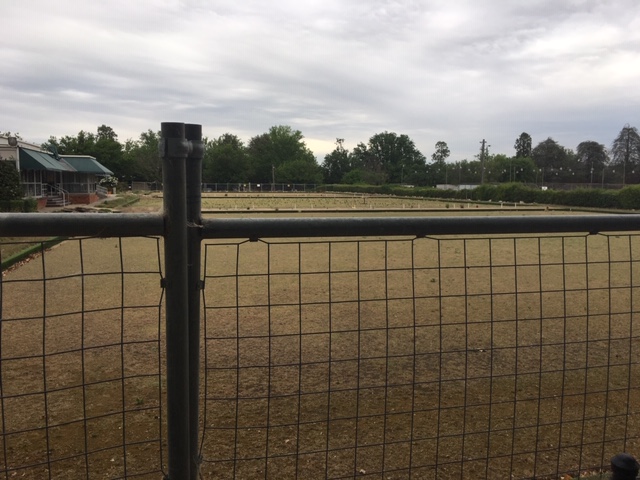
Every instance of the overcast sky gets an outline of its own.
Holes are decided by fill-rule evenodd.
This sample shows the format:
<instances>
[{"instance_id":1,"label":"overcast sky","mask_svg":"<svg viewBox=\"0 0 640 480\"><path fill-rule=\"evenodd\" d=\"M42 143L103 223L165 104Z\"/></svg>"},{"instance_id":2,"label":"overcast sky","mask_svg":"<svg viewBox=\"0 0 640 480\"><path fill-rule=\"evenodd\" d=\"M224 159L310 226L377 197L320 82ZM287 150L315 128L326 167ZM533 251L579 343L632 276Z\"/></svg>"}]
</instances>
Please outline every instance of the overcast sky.
<instances>
[{"instance_id":1,"label":"overcast sky","mask_svg":"<svg viewBox=\"0 0 640 480\"><path fill-rule=\"evenodd\" d=\"M19 132L24 139L39 143L51 136L75 135L81 130L94 132L101 123L113 127L122 142L149 129L158 130L163 120L202 124L204 135L213 138L230 131L246 141L276 125L288 125L300 131L320 162L333 148L336 137L343 138L348 149L384 130L409 135L429 160L437 140L448 142L452 160L474 159L483 138L491 145L490 152L514 155L513 142L523 131L532 135L534 145L550 136L570 149L586 139L609 145L626 123L640 128L640 4L638 0L217 0L19 0L4 0L0 49L0 131Z\"/></svg>"}]
</instances>

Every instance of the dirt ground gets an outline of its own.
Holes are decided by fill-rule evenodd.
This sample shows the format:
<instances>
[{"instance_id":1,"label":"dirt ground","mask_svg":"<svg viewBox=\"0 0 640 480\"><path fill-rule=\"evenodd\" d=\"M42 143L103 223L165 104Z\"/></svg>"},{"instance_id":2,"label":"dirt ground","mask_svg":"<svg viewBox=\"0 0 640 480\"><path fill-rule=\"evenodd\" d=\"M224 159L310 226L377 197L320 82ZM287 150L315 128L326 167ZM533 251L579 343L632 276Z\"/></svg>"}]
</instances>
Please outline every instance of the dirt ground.
<instances>
[{"instance_id":1,"label":"dirt ground","mask_svg":"<svg viewBox=\"0 0 640 480\"><path fill-rule=\"evenodd\" d=\"M596 235L591 237L370 239L327 241L212 242L204 248L202 466L203 478L375 478L394 479L557 478L557 472L575 473L608 463L609 458L623 450L638 455L638 352L637 323L640 246L638 237ZM2 282L0 471L10 478L116 478L124 475L159 479L166 459L166 407L164 403L164 356L161 275L162 244L154 238L69 240L5 275Z\"/></svg>"},{"instance_id":2,"label":"dirt ground","mask_svg":"<svg viewBox=\"0 0 640 480\"><path fill-rule=\"evenodd\" d=\"M7 273L2 281L2 452L2 472L7 471L10 478L112 478L124 475L125 443L128 474L150 471L155 473L145 478L158 478L160 469L161 382L160 301L161 294L157 239L69 240Z\"/></svg>"},{"instance_id":3,"label":"dirt ground","mask_svg":"<svg viewBox=\"0 0 640 480\"><path fill-rule=\"evenodd\" d=\"M207 314L207 411L216 413L206 419L204 471L216 478L294 478L346 478L368 474L376 478L543 478L605 464L617 452L637 446L637 438L625 444L623 431L636 438L636 380L637 344L629 312L633 309L631 257L639 259L636 237L558 237L535 239L434 239L322 243L248 243L207 247Z\"/></svg>"}]
</instances>

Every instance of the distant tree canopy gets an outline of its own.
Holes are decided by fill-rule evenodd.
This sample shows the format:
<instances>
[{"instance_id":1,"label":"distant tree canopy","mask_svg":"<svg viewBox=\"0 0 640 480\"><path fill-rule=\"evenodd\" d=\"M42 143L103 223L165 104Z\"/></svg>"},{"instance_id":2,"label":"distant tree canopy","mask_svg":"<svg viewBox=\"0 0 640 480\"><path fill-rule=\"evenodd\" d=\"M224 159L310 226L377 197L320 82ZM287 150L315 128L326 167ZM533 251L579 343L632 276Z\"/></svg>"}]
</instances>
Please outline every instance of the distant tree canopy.
<instances>
[{"instance_id":1,"label":"distant tree canopy","mask_svg":"<svg viewBox=\"0 0 640 480\"><path fill-rule=\"evenodd\" d=\"M350 158L349 153L344 147L344 139L338 138L336 140L336 147L331 153L327 154L321 166L323 175L324 182L328 184L333 184L342 183L344 178L351 170Z\"/></svg>"},{"instance_id":2,"label":"distant tree canopy","mask_svg":"<svg viewBox=\"0 0 640 480\"><path fill-rule=\"evenodd\" d=\"M311 150L306 146L302 133L287 126L272 126L268 132L254 137L250 139L247 149L250 165L248 180L255 182L269 183L273 180L278 182L305 183L322 183L322 173Z\"/></svg>"},{"instance_id":3,"label":"distant tree canopy","mask_svg":"<svg viewBox=\"0 0 640 480\"><path fill-rule=\"evenodd\" d=\"M322 172L313 155L304 142L302 133L287 126L274 126L266 133L253 137L246 146L236 135L227 132L214 140L206 140L203 162L203 181L210 183L233 183L248 182L269 184L274 181L278 183L322 183Z\"/></svg>"},{"instance_id":4,"label":"distant tree canopy","mask_svg":"<svg viewBox=\"0 0 640 480\"><path fill-rule=\"evenodd\" d=\"M226 133L214 140L205 142L205 152L203 160L203 181L207 183L236 183L248 181L250 174L250 168L248 152L243 143L237 136L229 133Z\"/></svg>"},{"instance_id":5,"label":"distant tree canopy","mask_svg":"<svg viewBox=\"0 0 640 480\"><path fill-rule=\"evenodd\" d=\"M115 173L122 175L126 168L123 162L123 145L117 140L117 136L113 129L104 124L97 128L97 133L86 132L82 129L76 136L64 136L59 139L53 136L42 146L46 149L55 149L60 155L89 155L94 157L103 165Z\"/></svg>"},{"instance_id":6,"label":"distant tree canopy","mask_svg":"<svg viewBox=\"0 0 640 480\"><path fill-rule=\"evenodd\" d=\"M621 166L623 171L622 176L622 183L626 183L628 173L632 171L635 176L635 170L640 167L640 135L636 127L632 127L627 123L622 129L619 134L613 142L611 150L612 156L612 164Z\"/></svg>"},{"instance_id":7,"label":"distant tree canopy","mask_svg":"<svg viewBox=\"0 0 640 480\"><path fill-rule=\"evenodd\" d=\"M118 169L124 179L137 180L151 182L162 182L162 165L160 157L159 146L161 132L149 130L142 132L137 140L126 140L124 148L123 157L121 161L121 168Z\"/></svg>"},{"instance_id":8,"label":"distant tree canopy","mask_svg":"<svg viewBox=\"0 0 640 480\"><path fill-rule=\"evenodd\" d=\"M526 132L522 132L520 136L516 140L514 146L516 153L516 158L530 158L532 155L532 139L530 135Z\"/></svg>"},{"instance_id":9,"label":"distant tree canopy","mask_svg":"<svg viewBox=\"0 0 640 480\"><path fill-rule=\"evenodd\" d=\"M373 135L366 144L360 142L353 150L351 157L351 168L359 173L360 178L367 183L377 184L390 183L402 183L408 181L414 173L425 171L425 157L416 147L413 141L405 134L399 135L393 132L386 131Z\"/></svg>"},{"instance_id":10,"label":"distant tree canopy","mask_svg":"<svg viewBox=\"0 0 640 480\"><path fill-rule=\"evenodd\" d=\"M558 168L562 167L566 164L568 156L567 150L550 137L540 143L531 151L531 156L537 167L542 168Z\"/></svg>"},{"instance_id":11,"label":"distant tree canopy","mask_svg":"<svg viewBox=\"0 0 640 480\"><path fill-rule=\"evenodd\" d=\"M277 125L245 142L232 133L224 133L213 140L204 138L203 181L207 183L302 183L393 184L434 185L441 183L478 184L483 177L480 158L449 162L451 151L446 141L437 141L428 163L409 135L386 131L372 135L367 142L360 142L349 152L343 138L337 138L333 149L319 165L300 131L286 125ZM515 141L515 156L489 154L487 146L484 150L484 177L486 182L567 182L594 183L594 176L604 183L640 183L640 136L637 129L627 124L613 142L609 153L601 143L590 140L580 142L575 153L550 137L540 142L533 149L531 136L523 131ZM102 124L94 133L82 130L73 136L52 137L42 146L62 154L91 155L112 171L119 180L162 181L162 167L158 150L160 132L149 130L141 133L138 138L121 142L112 127Z\"/></svg>"},{"instance_id":12,"label":"distant tree canopy","mask_svg":"<svg viewBox=\"0 0 640 480\"><path fill-rule=\"evenodd\" d=\"M576 159L580 167L580 171L581 181L589 182L593 182L593 173L600 174L608 163L608 155L605 146L594 141L583 141L577 146L576 155Z\"/></svg>"},{"instance_id":13,"label":"distant tree canopy","mask_svg":"<svg viewBox=\"0 0 640 480\"><path fill-rule=\"evenodd\" d=\"M525 182L536 182L537 169L535 164L531 158L527 157L508 157L504 154L490 155L485 164L486 181L492 183Z\"/></svg>"},{"instance_id":14,"label":"distant tree canopy","mask_svg":"<svg viewBox=\"0 0 640 480\"><path fill-rule=\"evenodd\" d=\"M446 142L442 141L438 141L435 145L435 151L432 155L432 161L435 163L445 162L450 155L450 150Z\"/></svg>"}]
</instances>

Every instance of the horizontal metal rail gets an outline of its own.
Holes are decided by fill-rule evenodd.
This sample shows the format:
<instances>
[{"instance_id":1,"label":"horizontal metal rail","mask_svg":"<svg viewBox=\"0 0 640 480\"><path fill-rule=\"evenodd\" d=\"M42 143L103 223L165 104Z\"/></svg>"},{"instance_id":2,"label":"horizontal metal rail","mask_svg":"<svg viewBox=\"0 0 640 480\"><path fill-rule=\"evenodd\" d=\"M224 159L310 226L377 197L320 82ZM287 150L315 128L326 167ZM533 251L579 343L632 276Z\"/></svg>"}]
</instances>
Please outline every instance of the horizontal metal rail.
<instances>
[{"instance_id":1,"label":"horizontal metal rail","mask_svg":"<svg viewBox=\"0 0 640 480\"><path fill-rule=\"evenodd\" d=\"M123 237L150 236L154 235L159 236L164 234L164 222L162 214L138 214L60 213L37 214L33 213L6 213L0 215L0 237L37 237L70 236Z\"/></svg>"},{"instance_id":2,"label":"horizontal metal rail","mask_svg":"<svg viewBox=\"0 0 640 480\"><path fill-rule=\"evenodd\" d=\"M640 231L640 214L624 215L529 216L416 217L276 218L204 218L201 225L203 238L258 238L396 236L460 235L491 234L581 233L594 233L624 231ZM6 213L0 215L0 237L15 236L72 236L127 237L164 234L164 217L160 214L112 214L66 213L55 214Z\"/></svg>"},{"instance_id":3,"label":"horizontal metal rail","mask_svg":"<svg viewBox=\"0 0 640 480\"><path fill-rule=\"evenodd\" d=\"M202 238L247 238L251 239L289 237L349 237L372 236L411 236L497 234L575 233L591 233L626 231L640 231L640 215L627 215L536 216L507 216L501 217L483 216L461 217L419 217L311 218L282 218L202 219Z\"/></svg>"}]
</instances>

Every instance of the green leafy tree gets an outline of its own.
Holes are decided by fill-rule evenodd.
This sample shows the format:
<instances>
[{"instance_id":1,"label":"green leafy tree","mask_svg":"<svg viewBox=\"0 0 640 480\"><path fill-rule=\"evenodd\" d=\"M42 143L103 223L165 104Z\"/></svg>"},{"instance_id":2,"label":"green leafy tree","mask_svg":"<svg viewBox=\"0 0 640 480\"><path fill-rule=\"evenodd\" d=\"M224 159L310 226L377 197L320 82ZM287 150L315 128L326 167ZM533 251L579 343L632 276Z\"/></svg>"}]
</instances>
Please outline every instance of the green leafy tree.
<instances>
[{"instance_id":1,"label":"green leafy tree","mask_svg":"<svg viewBox=\"0 0 640 480\"><path fill-rule=\"evenodd\" d=\"M432 162L429 166L429 175L433 184L446 184L450 183L449 172L450 166L445 163L450 154L450 150L445 141L438 141L435 145L435 150L431 157Z\"/></svg>"},{"instance_id":2,"label":"green leafy tree","mask_svg":"<svg viewBox=\"0 0 640 480\"><path fill-rule=\"evenodd\" d=\"M348 152L344 147L344 139L338 138L336 140L336 148L331 153L327 154L321 166L323 174L324 182L328 184L332 184L341 183L345 175L351 171L351 166Z\"/></svg>"},{"instance_id":3,"label":"green leafy tree","mask_svg":"<svg viewBox=\"0 0 640 480\"><path fill-rule=\"evenodd\" d=\"M249 159L246 148L242 141L234 134L226 133L212 141L205 142L205 150L203 160L203 181L210 183L236 183L248 181L250 177L250 170Z\"/></svg>"},{"instance_id":4,"label":"green leafy tree","mask_svg":"<svg viewBox=\"0 0 640 480\"><path fill-rule=\"evenodd\" d=\"M386 183L388 179L388 175L380 157L376 156L364 143L359 142L353 150L351 156L351 162L352 170L359 172L349 176L347 183L361 183L373 185L378 185Z\"/></svg>"},{"instance_id":5,"label":"green leafy tree","mask_svg":"<svg viewBox=\"0 0 640 480\"><path fill-rule=\"evenodd\" d=\"M123 148L122 144L118 140L118 136L112 128L103 124L97 130L97 134L95 137L95 144L93 152L93 156L102 164L113 172L115 177L124 178L132 174L130 166L124 161Z\"/></svg>"},{"instance_id":6,"label":"green leafy tree","mask_svg":"<svg viewBox=\"0 0 640 480\"><path fill-rule=\"evenodd\" d=\"M368 183L364 179L363 170L356 168L351 170L342 177L342 183L352 185L359 184L363 184Z\"/></svg>"},{"instance_id":7,"label":"green leafy tree","mask_svg":"<svg viewBox=\"0 0 640 480\"><path fill-rule=\"evenodd\" d=\"M571 150L560 145L550 137L548 139L538 144L532 151L532 157L540 175L540 179L546 183L553 183L558 182L571 183L580 180L582 170L578 159L575 153Z\"/></svg>"},{"instance_id":8,"label":"green leafy tree","mask_svg":"<svg viewBox=\"0 0 640 480\"><path fill-rule=\"evenodd\" d=\"M117 135L112 127L103 124L97 128L97 140L108 140L117 141Z\"/></svg>"},{"instance_id":9,"label":"green leafy tree","mask_svg":"<svg viewBox=\"0 0 640 480\"><path fill-rule=\"evenodd\" d=\"M20 183L20 178L19 173L13 161L0 160L0 200L5 201L18 199L22 197L22 189Z\"/></svg>"},{"instance_id":10,"label":"green leafy tree","mask_svg":"<svg viewBox=\"0 0 640 480\"><path fill-rule=\"evenodd\" d=\"M247 149L250 164L249 181L260 183L272 183L274 168L276 172L281 165L291 162L305 162L309 164L309 168L319 168L312 151L306 146L302 132L294 130L289 126L272 126L268 132L254 137L250 139ZM278 182L282 180L276 176L275 180ZM307 176L302 171L300 177ZM297 163L298 167L303 164Z\"/></svg>"},{"instance_id":11,"label":"green leafy tree","mask_svg":"<svg viewBox=\"0 0 640 480\"><path fill-rule=\"evenodd\" d=\"M366 181L378 184L387 182L392 183L404 183L404 172L411 172L424 171L425 165L425 157L416 147L413 141L405 134L399 135L393 132L384 132L373 135L366 144L360 143L352 151L352 166L361 169Z\"/></svg>"},{"instance_id":12,"label":"green leafy tree","mask_svg":"<svg viewBox=\"0 0 640 480\"><path fill-rule=\"evenodd\" d=\"M622 184L626 183L628 174L633 171L635 177L635 171L640 165L640 135L636 127L632 127L627 123L622 129L612 144L611 152L612 156L612 164L619 165L622 169Z\"/></svg>"},{"instance_id":13,"label":"green leafy tree","mask_svg":"<svg viewBox=\"0 0 640 480\"><path fill-rule=\"evenodd\" d=\"M92 133L82 130L75 136L62 136L59 141L54 137L51 136L48 143L57 147L58 153L70 155L93 155L95 150L96 136Z\"/></svg>"},{"instance_id":14,"label":"green leafy tree","mask_svg":"<svg viewBox=\"0 0 640 480\"><path fill-rule=\"evenodd\" d=\"M497 183L513 183L534 182L536 175L536 167L532 159L525 157L508 157L503 154L497 154L488 158L485 166L486 170L486 177L487 181Z\"/></svg>"},{"instance_id":15,"label":"green leafy tree","mask_svg":"<svg viewBox=\"0 0 640 480\"><path fill-rule=\"evenodd\" d=\"M577 146L576 159L579 166L578 170L581 181L593 183L594 175L599 175L608 163L608 155L605 146L594 141L583 141Z\"/></svg>"},{"instance_id":16,"label":"green leafy tree","mask_svg":"<svg viewBox=\"0 0 640 480\"><path fill-rule=\"evenodd\" d=\"M531 152L531 157L538 168L547 168L559 169L565 167L568 159L568 154L567 150L550 137L549 138L539 143Z\"/></svg>"},{"instance_id":17,"label":"green leafy tree","mask_svg":"<svg viewBox=\"0 0 640 480\"><path fill-rule=\"evenodd\" d=\"M442 163L446 162L446 160L450 155L450 150L446 142L442 141L438 141L435 145L435 151L432 155L432 161L435 163Z\"/></svg>"},{"instance_id":18,"label":"green leafy tree","mask_svg":"<svg viewBox=\"0 0 640 480\"><path fill-rule=\"evenodd\" d=\"M123 145L118 141L116 132L110 127L103 124L97 128L96 134L82 130L75 136L64 136L59 139L53 136L42 146L61 155L89 155L94 157L99 162L113 172L116 177L123 178L131 174L129 165L124 162L123 151Z\"/></svg>"},{"instance_id":19,"label":"green leafy tree","mask_svg":"<svg viewBox=\"0 0 640 480\"><path fill-rule=\"evenodd\" d=\"M162 183L162 165L159 150L159 143L161 132L155 132L149 129L145 132L142 132L137 140L127 140L124 147L123 160L130 172L129 176L133 180Z\"/></svg>"},{"instance_id":20,"label":"green leafy tree","mask_svg":"<svg viewBox=\"0 0 640 480\"><path fill-rule=\"evenodd\" d=\"M532 155L532 139L530 135L526 132L522 132L515 142L514 147L516 151L516 158L530 158Z\"/></svg>"},{"instance_id":21,"label":"green leafy tree","mask_svg":"<svg viewBox=\"0 0 640 480\"><path fill-rule=\"evenodd\" d=\"M322 171L316 163L301 159L302 160L295 160L284 163L277 167L275 174L275 178L282 183L293 183L316 184L321 184L323 179Z\"/></svg>"},{"instance_id":22,"label":"green leafy tree","mask_svg":"<svg viewBox=\"0 0 640 480\"><path fill-rule=\"evenodd\" d=\"M453 178L457 179L457 184L477 184L480 180L480 162L476 160L470 161L465 159L455 163L453 169Z\"/></svg>"},{"instance_id":23,"label":"green leafy tree","mask_svg":"<svg viewBox=\"0 0 640 480\"><path fill-rule=\"evenodd\" d=\"M497 154L495 155L488 155L485 159L485 181L491 183L505 183L511 180L510 158L503 154Z\"/></svg>"}]
</instances>

